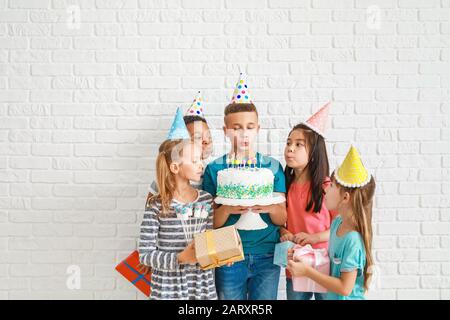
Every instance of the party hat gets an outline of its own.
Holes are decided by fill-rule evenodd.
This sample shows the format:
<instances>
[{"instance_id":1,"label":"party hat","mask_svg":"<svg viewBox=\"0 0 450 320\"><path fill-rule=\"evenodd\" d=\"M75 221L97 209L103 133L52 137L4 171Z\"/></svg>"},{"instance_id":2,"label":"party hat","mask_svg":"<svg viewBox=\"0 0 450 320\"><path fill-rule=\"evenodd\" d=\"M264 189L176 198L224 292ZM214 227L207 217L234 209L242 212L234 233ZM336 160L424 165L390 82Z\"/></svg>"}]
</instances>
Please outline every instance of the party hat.
<instances>
[{"instance_id":1,"label":"party hat","mask_svg":"<svg viewBox=\"0 0 450 320\"><path fill-rule=\"evenodd\" d=\"M240 77L236 85L236 87L233 94L231 103L252 103L252 99L248 92L248 88L247 83L242 73L240 73Z\"/></svg>"},{"instance_id":2,"label":"party hat","mask_svg":"<svg viewBox=\"0 0 450 320\"><path fill-rule=\"evenodd\" d=\"M190 139L190 135L183 119L183 115L181 110L178 106L176 113L176 114L171 127L169 133L167 137L168 140L189 139Z\"/></svg>"},{"instance_id":3,"label":"party hat","mask_svg":"<svg viewBox=\"0 0 450 320\"><path fill-rule=\"evenodd\" d=\"M314 131L323 137L325 137L325 133L327 126L328 116L329 114L330 102L326 103L321 109L312 116L305 122L302 123L307 126Z\"/></svg>"},{"instance_id":4,"label":"party hat","mask_svg":"<svg viewBox=\"0 0 450 320\"><path fill-rule=\"evenodd\" d=\"M343 186L353 188L362 187L368 184L371 180L371 176L364 166L362 162L359 154L356 148L352 145L345 159L339 168L335 172L335 177L338 183Z\"/></svg>"},{"instance_id":5,"label":"party hat","mask_svg":"<svg viewBox=\"0 0 450 320\"><path fill-rule=\"evenodd\" d=\"M197 97L194 99L191 105L187 111L185 115L186 116L199 116L203 118L206 118L204 117L203 108L203 99L202 99L200 91L198 91Z\"/></svg>"}]
</instances>

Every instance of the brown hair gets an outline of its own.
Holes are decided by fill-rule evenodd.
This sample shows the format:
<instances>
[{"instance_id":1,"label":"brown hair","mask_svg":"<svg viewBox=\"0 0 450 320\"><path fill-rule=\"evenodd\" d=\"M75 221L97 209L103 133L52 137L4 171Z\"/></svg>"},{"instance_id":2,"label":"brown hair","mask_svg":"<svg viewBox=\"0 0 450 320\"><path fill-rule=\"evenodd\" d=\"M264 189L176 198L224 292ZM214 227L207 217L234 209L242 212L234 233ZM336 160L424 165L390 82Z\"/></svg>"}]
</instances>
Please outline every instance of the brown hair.
<instances>
[{"instance_id":1,"label":"brown hair","mask_svg":"<svg viewBox=\"0 0 450 320\"><path fill-rule=\"evenodd\" d=\"M351 204L353 211L353 218L356 230L361 234L365 248L366 260L366 264L364 268L364 287L367 291L372 274L369 270L373 266L374 262L372 254L372 239L373 235L372 228L372 216L373 198L375 193L376 185L373 175L370 181L366 186L354 188L345 187L339 184L335 178L333 172L332 178L333 182L337 184L339 187L341 194L346 192L350 194L351 198Z\"/></svg>"},{"instance_id":2,"label":"brown hair","mask_svg":"<svg viewBox=\"0 0 450 320\"><path fill-rule=\"evenodd\" d=\"M245 112L255 112L258 117L258 113L256 107L253 103L232 103L227 106L226 107L224 113L225 117L230 114L234 113Z\"/></svg>"},{"instance_id":3,"label":"brown hair","mask_svg":"<svg viewBox=\"0 0 450 320\"><path fill-rule=\"evenodd\" d=\"M322 207L324 195L323 185L329 174L329 163L325 141L323 137L303 124L297 124L291 131L289 135L295 130L302 130L305 135L309 157L308 162L304 170L306 170L310 181L311 181L309 193L310 194L306 208L307 213L311 210L316 213L319 213ZM295 179L295 173L293 169L286 165L284 173L285 173L286 187L286 194L288 194L290 186Z\"/></svg>"},{"instance_id":4,"label":"brown hair","mask_svg":"<svg viewBox=\"0 0 450 320\"><path fill-rule=\"evenodd\" d=\"M206 125L207 123L206 119L200 116L196 115L186 115L188 116L184 116L183 119L185 123L185 125L187 125L191 123L198 122L204 122Z\"/></svg>"},{"instance_id":5,"label":"brown hair","mask_svg":"<svg viewBox=\"0 0 450 320\"><path fill-rule=\"evenodd\" d=\"M173 198L173 193L175 189L175 179L174 175L170 170L170 165L175 160L171 157L175 155L182 156L182 147L188 140L166 140L159 146L159 153L156 160L156 179L158 187L158 193L148 200L152 203L158 200L161 204L162 209L161 212L164 216L169 214L170 204Z\"/></svg>"}]
</instances>

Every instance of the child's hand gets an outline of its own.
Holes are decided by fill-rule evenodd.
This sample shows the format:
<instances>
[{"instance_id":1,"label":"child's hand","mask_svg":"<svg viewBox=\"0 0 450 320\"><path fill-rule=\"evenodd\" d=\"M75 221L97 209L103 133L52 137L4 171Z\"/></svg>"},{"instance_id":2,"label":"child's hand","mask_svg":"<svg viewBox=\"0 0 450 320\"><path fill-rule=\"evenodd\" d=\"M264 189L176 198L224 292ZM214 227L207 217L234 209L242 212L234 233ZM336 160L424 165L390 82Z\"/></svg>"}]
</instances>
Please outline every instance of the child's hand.
<instances>
[{"instance_id":1,"label":"child's hand","mask_svg":"<svg viewBox=\"0 0 450 320\"><path fill-rule=\"evenodd\" d=\"M143 274L150 274L151 272L151 267L147 266L143 264L139 264L137 267L138 272L142 273Z\"/></svg>"},{"instance_id":2,"label":"child's hand","mask_svg":"<svg viewBox=\"0 0 450 320\"><path fill-rule=\"evenodd\" d=\"M307 272L308 266L301 262L297 262L293 260L289 260L288 263L287 270L294 276L300 277L301 276L305 276Z\"/></svg>"},{"instance_id":3,"label":"child's hand","mask_svg":"<svg viewBox=\"0 0 450 320\"><path fill-rule=\"evenodd\" d=\"M195 253L195 247L194 242L191 242L184 250L177 255L178 259L178 262L181 264L194 264L198 262Z\"/></svg>"},{"instance_id":4,"label":"child's hand","mask_svg":"<svg viewBox=\"0 0 450 320\"><path fill-rule=\"evenodd\" d=\"M288 255L287 253L288 257L288 261L290 260L294 260L293 256L294 252L294 250L295 249L292 248L288 249Z\"/></svg>"},{"instance_id":5,"label":"child's hand","mask_svg":"<svg viewBox=\"0 0 450 320\"><path fill-rule=\"evenodd\" d=\"M247 212L248 212L249 208L248 207L240 206L232 206L224 205L226 211L230 214L243 214Z\"/></svg>"},{"instance_id":6,"label":"child's hand","mask_svg":"<svg viewBox=\"0 0 450 320\"><path fill-rule=\"evenodd\" d=\"M264 206L258 205L248 208L251 209L252 212L260 214L263 213L270 213L273 208L273 206L271 205Z\"/></svg>"},{"instance_id":7,"label":"child's hand","mask_svg":"<svg viewBox=\"0 0 450 320\"><path fill-rule=\"evenodd\" d=\"M292 233L287 232L280 237L280 242L290 241L293 242L295 241L294 236Z\"/></svg>"},{"instance_id":8,"label":"child's hand","mask_svg":"<svg viewBox=\"0 0 450 320\"><path fill-rule=\"evenodd\" d=\"M301 232L297 234L296 233L294 240L294 242L302 246L309 244L313 245L319 242L319 237L315 234L310 234L302 232Z\"/></svg>"}]
</instances>

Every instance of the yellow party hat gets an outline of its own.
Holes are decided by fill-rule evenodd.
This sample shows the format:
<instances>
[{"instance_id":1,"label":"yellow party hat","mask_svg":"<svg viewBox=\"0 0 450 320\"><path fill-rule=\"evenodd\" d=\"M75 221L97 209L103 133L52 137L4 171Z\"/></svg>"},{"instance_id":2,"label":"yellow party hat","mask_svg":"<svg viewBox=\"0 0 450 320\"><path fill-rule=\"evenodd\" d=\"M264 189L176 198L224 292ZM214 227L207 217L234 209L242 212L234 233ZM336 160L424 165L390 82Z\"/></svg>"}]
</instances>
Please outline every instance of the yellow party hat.
<instances>
[{"instance_id":1,"label":"yellow party hat","mask_svg":"<svg viewBox=\"0 0 450 320\"><path fill-rule=\"evenodd\" d=\"M340 167L336 169L335 173L335 177L338 183L343 186L353 188L362 187L368 184L371 180L371 176L364 166L362 162L359 154L356 148L352 145L346 157Z\"/></svg>"}]
</instances>

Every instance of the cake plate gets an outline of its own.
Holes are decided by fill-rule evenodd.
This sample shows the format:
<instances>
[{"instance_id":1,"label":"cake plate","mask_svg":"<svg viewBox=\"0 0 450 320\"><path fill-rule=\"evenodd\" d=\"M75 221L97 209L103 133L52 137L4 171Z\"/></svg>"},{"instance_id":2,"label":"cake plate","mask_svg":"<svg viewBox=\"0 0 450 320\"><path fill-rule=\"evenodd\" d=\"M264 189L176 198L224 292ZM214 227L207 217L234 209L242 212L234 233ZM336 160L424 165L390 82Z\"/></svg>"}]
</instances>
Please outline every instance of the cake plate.
<instances>
[{"instance_id":1,"label":"cake plate","mask_svg":"<svg viewBox=\"0 0 450 320\"><path fill-rule=\"evenodd\" d=\"M259 206L264 206L282 203L286 201L285 197L281 195L273 195L272 197L255 199L233 199L229 198L217 197L214 201L218 204L226 205L231 206L242 206L246 207ZM267 228L268 226L261 217L260 214L254 212L249 209L247 213L241 214L240 219L236 222L235 227L240 230L259 230Z\"/></svg>"}]
</instances>

